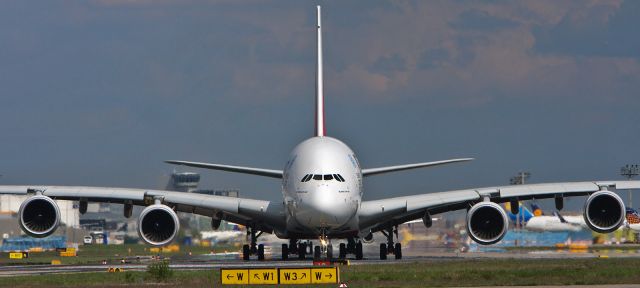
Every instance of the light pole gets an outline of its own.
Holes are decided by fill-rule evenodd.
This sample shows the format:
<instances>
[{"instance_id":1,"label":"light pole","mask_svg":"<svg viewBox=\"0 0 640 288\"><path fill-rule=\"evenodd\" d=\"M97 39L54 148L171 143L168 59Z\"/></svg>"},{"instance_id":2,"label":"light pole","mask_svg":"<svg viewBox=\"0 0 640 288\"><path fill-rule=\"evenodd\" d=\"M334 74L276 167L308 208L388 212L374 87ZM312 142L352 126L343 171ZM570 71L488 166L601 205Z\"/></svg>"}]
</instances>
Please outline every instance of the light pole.
<instances>
[{"instance_id":1,"label":"light pole","mask_svg":"<svg viewBox=\"0 0 640 288\"><path fill-rule=\"evenodd\" d=\"M632 165L628 164L621 168L621 170L620 175L623 176L627 177L628 180L630 180L634 177L640 174L640 168L638 164ZM632 190L628 188L629 208L632 208Z\"/></svg>"}]
</instances>

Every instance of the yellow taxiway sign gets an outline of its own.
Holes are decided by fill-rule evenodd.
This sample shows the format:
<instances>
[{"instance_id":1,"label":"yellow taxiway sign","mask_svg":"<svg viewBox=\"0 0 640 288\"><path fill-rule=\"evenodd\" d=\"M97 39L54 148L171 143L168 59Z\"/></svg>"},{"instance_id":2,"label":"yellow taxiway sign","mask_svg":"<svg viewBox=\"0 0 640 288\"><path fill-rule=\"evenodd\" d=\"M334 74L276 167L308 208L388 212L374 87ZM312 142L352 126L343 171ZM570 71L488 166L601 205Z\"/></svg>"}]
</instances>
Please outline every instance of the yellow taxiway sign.
<instances>
[{"instance_id":1,"label":"yellow taxiway sign","mask_svg":"<svg viewBox=\"0 0 640 288\"><path fill-rule=\"evenodd\" d=\"M339 283L339 271L337 267L328 267L324 268L311 268L311 283L315 284L334 283Z\"/></svg>"},{"instance_id":2,"label":"yellow taxiway sign","mask_svg":"<svg viewBox=\"0 0 640 288\"><path fill-rule=\"evenodd\" d=\"M12 252L10 253L9 254L9 258L12 259L19 259L28 258L28 252Z\"/></svg>"},{"instance_id":3,"label":"yellow taxiway sign","mask_svg":"<svg viewBox=\"0 0 640 288\"><path fill-rule=\"evenodd\" d=\"M249 284L278 284L278 269L275 268L271 269L249 269Z\"/></svg>"},{"instance_id":4,"label":"yellow taxiway sign","mask_svg":"<svg viewBox=\"0 0 640 288\"><path fill-rule=\"evenodd\" d=\"M279 284L311 284L311 279L310 270L312 269L306 268L280 268L279 271L280 279Z\"/></svg>"},{"instance_id":5,"label":"yellow taxiway sign","mask_svg":"<svg viewBox=\"0 0 640 288\"><path fill-rule=\"evenodd\" d=\"M248 274L249 269L221 269L221 283L224 284L232 284L236 285L249 284L248 279L249 279Z\"/></svg>"},{"instance_id":6,"label":"yellow taxiway sign","mask_svg":"<svg viewBox=\"0 0 640 288\"><path fill-rule=\"evenodd\" d=\"M262 268L250 268L228 269L222 268L220 273L221 279L221 284L226 285L280 284L280 285L295 284L336 284L340 282L339 267L316 267L286 268Z\"/></svg>"}]
</instances>

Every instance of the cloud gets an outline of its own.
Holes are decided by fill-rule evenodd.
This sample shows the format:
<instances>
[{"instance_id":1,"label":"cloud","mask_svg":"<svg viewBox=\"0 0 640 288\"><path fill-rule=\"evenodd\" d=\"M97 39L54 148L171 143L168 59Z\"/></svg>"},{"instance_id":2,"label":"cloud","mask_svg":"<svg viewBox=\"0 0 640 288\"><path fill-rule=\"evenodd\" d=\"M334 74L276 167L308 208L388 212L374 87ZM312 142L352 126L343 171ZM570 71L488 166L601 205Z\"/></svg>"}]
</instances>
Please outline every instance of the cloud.
<instances>
[{"instance_id":1,"label":"cloud","mask_svg":"<svg viewBox=\"0 0 640 288\"><path fill-rule=\"evenodd\" d=\"M634 14L640 5L635 2L605 1L540 1L523 2L497 1L468 2L462 1L412 1L343 6L331 3L324 4L325 85L337 93L357 100L414 99L426 97L435 103L449 106L488 105L501 99L535 97L602 98L593 91L613 91L625 99L633 93L630 89L640 78L637 61L614 58L636 58L640 52L638 37L629 37L636 26ZM144 0L102 0L90 5L70 5L69 13L82 20L88 31L104 31L106 37L90 36L103 47L94 53L108 53L112 58L125 57L139 63L143 89L165 99L214 91L221 97L228 96L249 103L261 103L267 99L291 99L313 89L315 48L314 10L304 3L290 2L288 6L280 3L259 2L248 6L225 1L162 2L163 5L152 5ZM73 37L61 48L43 43L43 35L19 36L24 46L48 47L45 52L91 46ZM114 68L105 63L103 73L108 74ZM119 9L99 9L99 5L111 5ZM108 36L115 29L124 29L116 36ZM116 19L118 23L108 25L106 19Z\"/></svg>"},{"instance_id":2,"label":"cloud","mask_svg":"<svg viewBox=\"0 0 640 288\"><path fill-rule=\"evenodd\" d=\"M406 62L402 56L396 54L388 56L383 56L379 58L374 62L370 68L371 71L388 76L392 73L397 72L406 71Z\"/></svg>"},{"instance_id":3,"label":"cloud","mask_svg":"<svg viewBox=\"0 0 640 288\"><path fill-rule=\"evenodd\" d=\"M614 58L640 52L634 45L640 41L627 32L638 26L633 21L634 8L618 1L590 1L464 2L426 2L396 3L396 9L374 10L363 11L375 20L363 26L355 25L341 28L338 36L332 35L326 37L335 39L327 49L339 49L340 53L333 53L325 60L330 68L336 61L338 75L326 79L340 82L335 88L344 89L348 97L376 100L391 98L417 99L426 97L435 104L448 106L489 105L501 99L519 98L560 99L624 99L629 102L640 81L639 64L635 61ZM604 31L620 30L616 37L632 39L602 46L603 52L589 53L579 51L600 51L596 41ZM572 43L570 39L584 34L587 40Z\"/></svg>"},{"instance_id":4,"label":"cloud","mask_svg":"<svg viewBox=\"0 0 640 288\"><path fill-rule=\"evenodd\" d=\"M593 57L629 57L640 58L640 38L636 37L637 31L636 27L640 26L640 20L637 16L640 12L640 1L626 1L619 5L613 3L593 5L570 11L556 25L535 27L534 32L537 40L535 50L540 53Z\"/></svg>"},{"instance_id":5,"label":"cloud","mask_svg":"<svg viewBox=\"0 0 640 288\"><path fill-rule=\"evenodd\" d=\"M374 99L378 97L381 99L388 98L388 93L393 91L390 91L391 78L384 75L372 72L362 66L352 65L341 71L335 71L329 70L329 75L325 78L330 90L338 91L343 95L352 95L350 97Z\"/></svg>"},{"instance_id":6,"label":"cloud","mask_svg":"<svg viewBox=\"0 0 640 288\"><path fill-rule=\"evenodd\" d=\"M458 18L449 23L454 28L460 30L484 30L495 31L501 29L512 28L518 25L518 23L512 20L504 18L492 16L486 11L482 11L473 9L462 12Z\"/></svg>"}]
</instances>

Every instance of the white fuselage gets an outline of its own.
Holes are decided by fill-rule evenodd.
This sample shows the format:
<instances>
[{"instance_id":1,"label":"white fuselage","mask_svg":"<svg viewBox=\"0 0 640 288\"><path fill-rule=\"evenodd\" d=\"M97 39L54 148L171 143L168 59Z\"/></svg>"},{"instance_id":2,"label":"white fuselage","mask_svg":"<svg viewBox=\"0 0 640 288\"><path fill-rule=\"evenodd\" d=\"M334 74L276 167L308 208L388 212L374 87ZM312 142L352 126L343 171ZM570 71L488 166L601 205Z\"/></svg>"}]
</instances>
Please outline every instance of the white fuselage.
<instances>
[{"instance_id":1,"label":"white fuselage","mask_svg":"<svg viewBox=\"0 0 640 288\"><path fill-rule=\"evenodd\" d=\"M566 231L572 231L576 232L588 228L582 216L564 216L564 219L568 222L563 222L556 216L536 216L529 219L524 228L531 231L545 231L549 232Z\"/></svg>"},{"instance_id":2,"label":"white fuselage","mask_svg":"<svg viewBox=\"0 0 640 288\"><path fill-rule=\"evenodd\" d=\"M566 231L571 231L575 232L589 229L585 221L583 216L564 216L565 222L561 222L557 216L534 216L525 225L525 229L533 231L549 232ZM640 231L640 223L630 223L627 221L617 229L630 229L636 231Z\"/></svg>"},{"instance_id":3,"label":"white fuselage","mask_svg":"<svg viewBox=\"0 0 640 288\"><path fill-rule=\"evenodd\" d=\"M358 233L357 211L362 198L362 175L360 165L352 150L345 144L337 139L325 136L310 138L300 143L294 148L284 169L282 188L287 220L287 233L290 237L301 238L315 238L323 231L327 236L354 235Z\"/></svg>"}]
</instances>

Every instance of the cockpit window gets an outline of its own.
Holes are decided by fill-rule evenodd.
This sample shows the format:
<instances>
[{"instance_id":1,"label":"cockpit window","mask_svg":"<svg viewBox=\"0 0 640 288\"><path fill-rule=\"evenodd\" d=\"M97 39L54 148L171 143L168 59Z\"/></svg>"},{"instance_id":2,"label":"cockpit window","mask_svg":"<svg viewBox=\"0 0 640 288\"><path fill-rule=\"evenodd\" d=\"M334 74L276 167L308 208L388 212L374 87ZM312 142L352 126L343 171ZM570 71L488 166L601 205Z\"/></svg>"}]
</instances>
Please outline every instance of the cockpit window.
<instances>
[{"instance_id":1,"label":"cockpit window","mask_svg":"<svg viewBox=\"0 0 640 288\"><path fill-rule=\"evenodd\" d=\"M301 180L301 182L307 182L311 180L311 179L321 181L319 180L329 181L334 180L334 179L339 182L345 182L345 179L339 174L324 174L326 175L318 174L306 174Z\"/></svg>"}]
</instances>

